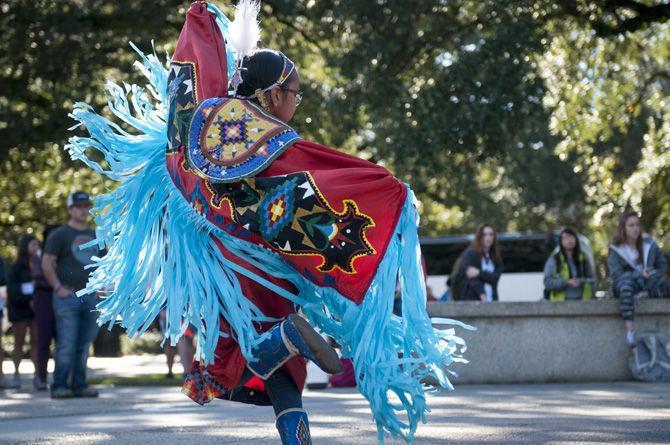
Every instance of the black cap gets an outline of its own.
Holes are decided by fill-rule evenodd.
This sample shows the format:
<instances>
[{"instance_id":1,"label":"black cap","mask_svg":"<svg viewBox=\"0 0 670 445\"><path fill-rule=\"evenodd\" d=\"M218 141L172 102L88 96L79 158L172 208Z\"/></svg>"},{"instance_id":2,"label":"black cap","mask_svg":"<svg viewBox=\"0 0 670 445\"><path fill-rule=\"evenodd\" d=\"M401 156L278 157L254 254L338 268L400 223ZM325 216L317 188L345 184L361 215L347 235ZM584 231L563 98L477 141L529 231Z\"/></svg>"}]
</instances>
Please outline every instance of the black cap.
<instances>
[{"instance_id":1,"label":"black cap","mask_svg":"<svg viewBox=\"0 0 670 445\"><path fill-rule=\"evenodd\" d=\"M85 192L81 191L77 191L70 194L67 199L67 208L71 207L75 205L92 205L89 195Z\"/></svg>"}]
</instances>

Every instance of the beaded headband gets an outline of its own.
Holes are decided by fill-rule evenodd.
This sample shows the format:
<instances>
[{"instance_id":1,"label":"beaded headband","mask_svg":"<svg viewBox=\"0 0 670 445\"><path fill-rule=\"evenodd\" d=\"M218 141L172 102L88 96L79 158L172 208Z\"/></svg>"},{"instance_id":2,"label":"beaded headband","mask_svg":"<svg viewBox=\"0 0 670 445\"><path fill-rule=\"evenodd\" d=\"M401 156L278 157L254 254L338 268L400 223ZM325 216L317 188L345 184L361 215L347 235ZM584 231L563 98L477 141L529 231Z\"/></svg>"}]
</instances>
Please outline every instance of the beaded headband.
<instances>
[{"instance_id":1,"label":"beaded headband","mask_svg":"<svg viewBox=\"0 0 670 445\"><path fill-rule=\"evenodd\" d=\"M261 104L265 108L263 104L264 100L264 96L261 94L270 90L276 86L282 86L290 76L295 69L295 63L282 53L278 51L278 53L283 59L283 68L281 73L277 80L266 88L260 89L260 88L255 90L254 94L247 96L241 96L236 94L236 97L242 99L248 99L257 98ZM263 96L263 99L259 98Z\"/></svg>"}]
</instances>

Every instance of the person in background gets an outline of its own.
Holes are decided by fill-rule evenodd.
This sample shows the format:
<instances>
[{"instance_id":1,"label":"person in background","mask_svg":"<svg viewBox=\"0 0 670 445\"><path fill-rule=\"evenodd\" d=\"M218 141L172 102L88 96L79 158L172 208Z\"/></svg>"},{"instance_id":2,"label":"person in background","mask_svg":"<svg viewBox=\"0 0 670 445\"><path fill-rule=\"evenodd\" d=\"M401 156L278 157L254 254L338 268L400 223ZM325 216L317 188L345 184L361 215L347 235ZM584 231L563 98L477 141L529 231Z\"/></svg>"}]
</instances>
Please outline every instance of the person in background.
<instances>
[{"instance_id":1,"label":"person in background","mask_svg":"<svg viewBox=\"0 0 670 445\"><path fill-rule=\"evenodd\" d=\"M460 289L457 293L459 300L468 301L478 301L489 302L498 300L498 292L497 287L502 271L502 260L499 250L495 229L489 224L482 224L477 230L472 244L465 250L461 256L459 270L457 274L459 278L455 280Z\"/></svg>"},{"instance_id":2,"label":"person in background","mask_svg":"<svg viewBox=\"0 0 670 445\"><path fill-rule=\"evenodd\" d=\"M32 302L34 290L34 286L32 269L33 259L39 255L40 243L33 235L23 235L19 241L17 256L7 275L8 313L14 336L14 346L12 357L14 368L14 376L11 384L12 388L20 388L21 384L20 371L20 363L22 359L26 333L30 331L30 354L34 365L36 364L37 340Z\"/></svg>"},{"instance_id":3,"label":"person in background","mask_svg":"<svg viewBox=\"0 0 670 445\"><path fill-rule=\"evenodd\" d=\"M41 264L41 252L39 257L34 257L32 269L35 286L33 301L33 309L35 313L35 320L37 336L37 352L36 356L37 364L36 372L35 389L40 390L47 390L47 366L50 353L50 347L51 343L56 337L56 331L52 300L53 296L53 291L42 271ZM58 226L47 225L43 233L43 239L47 240L50 232Z\"/></svg>"},{"instance_id":4,"label":"person in background","mask_svg":"<svg viewBox=\"0 0 670 445\"><path fill-rule=\"evenodd\" d=\"M85 269L87 265L93 264L93 258L101 255L96 244L81 250L82 245L87 244L95 238L95 231L88 226L89 212L92 204L88 194L78 190L68 196L67 203L69 218L68 223L54 230L47 239L42 261L42 268L44 275L54 291L53 306L57 331L54 378L51 390L51 398L98 397L98 392L86 384L86 367L89 347L98 332L96 304L100 301L97 295L89 294L77 297L76 292L85 288L89 273L94 269Z\"/></svg>"},{"instance_id":5,"label":"person in background","mask_svg":"<svg viewBox=\"0 0 670 445\"><path fill-rule=\"evenodd\" d=\"M589 300L593 297L594 273L586 256L581 250L577 233L569 228L564 228L559 235L559 251L550 255L544 266L544 283L550 301L581 300Z\"/></svg>"},{"instance_id":6,"label":"person in background","mask_svg":"<svg viewBox=\"0 0 670 445\"><path fill-rule=\"evenodd\" d=\"M621 217L608 256L608 267L615 295L620 298L620 311L624 321L624 326L626 343L632 348L635 343L634 303L636 299L648 297L655 298L670 298L670 282L668 278L668 263L661 249L651 237L643 237L640 216L635 211L625 211Z\"/></svg>"},{"instance_id":7,"label":"person in background","mask_svg":"<svg viewBox=\"0 0 670 445\"><path fill-rule=\"evenodd\" d=\"M333 387L356 387L357 385L355 376L355 372L352 360L342 356L341 349L341 345L337 344L331 337L329 341L333 347L339 350L340 360L343 369L339 372L328 376L328 383Z\"/></svg>"},{"instance_id":8,"label":"person in background","mask_svg":"<svg viewBox=\"0 0 670 445\"><path fill-rule=\"evenodd\" d=\"M393 314L400 317L402 316L402 302L401 295L400 282L398 278L396 282L396 287L394 293ZM433 292L430 286L429 287L426 282L426 302L434 301L438 301ZM424 256L422 254L421 259L421 264L423 273L424 281L428 280L427 279L427 266L426 261Z\"/></svg>"},{"instance_id":9,"label":"person in background","mask_svg":"<svg viewBox=\"0 0 670 445\"><path fill-rule=\"evenodd\" d=\"M184 334L178 341L176 346L172 346L169 339L165 339L164 349L166 357L168 372L165 377L169 379L174 378L173 367L175 357L178 353L183 369L184 376L188 373L193 363L193 358L195 354L194 340L195 334L193 327L190 325ZM161 333L165 335L166 311L165 309L160 312L159 318L159 322Z\"/></svg>"},{"instance_id":10,"label":"person in background","mask_svg":"<svg viewBox=\"0 0 670 445\"><path fill-rule=\"evenodd\" d=\"M4 315L4 293L2 288L6 286L5 275L4 259L0 257L0 389L5 389L5 383L4 374L2 369L2 365L4 358L4 351L2 343L2 339L4 331L3 325Z\"/></svg>"}]
</instances>

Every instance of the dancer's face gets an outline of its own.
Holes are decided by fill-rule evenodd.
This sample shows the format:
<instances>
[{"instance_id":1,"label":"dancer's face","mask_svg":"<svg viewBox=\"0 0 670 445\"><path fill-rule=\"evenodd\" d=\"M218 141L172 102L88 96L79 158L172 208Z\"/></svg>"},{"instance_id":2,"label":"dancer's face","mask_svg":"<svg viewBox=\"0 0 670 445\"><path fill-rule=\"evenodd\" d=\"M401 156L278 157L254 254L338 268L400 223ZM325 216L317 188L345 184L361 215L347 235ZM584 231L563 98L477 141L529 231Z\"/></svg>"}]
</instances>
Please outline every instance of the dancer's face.
<instances>
[{"instance_id":1,"label":"dancer's face","mask_svg":"<svg viewBox=\"0 0 670 445\"><path fill-rule=\"evenodd\" d=\"M269 101L270 112L275 116L287 124L293 117L299 102L298 97L302 98L302 93L299 89L299 76L296 68L291 75L283 85L275 87L267 93Z\"/></svg>"}]
</instances>

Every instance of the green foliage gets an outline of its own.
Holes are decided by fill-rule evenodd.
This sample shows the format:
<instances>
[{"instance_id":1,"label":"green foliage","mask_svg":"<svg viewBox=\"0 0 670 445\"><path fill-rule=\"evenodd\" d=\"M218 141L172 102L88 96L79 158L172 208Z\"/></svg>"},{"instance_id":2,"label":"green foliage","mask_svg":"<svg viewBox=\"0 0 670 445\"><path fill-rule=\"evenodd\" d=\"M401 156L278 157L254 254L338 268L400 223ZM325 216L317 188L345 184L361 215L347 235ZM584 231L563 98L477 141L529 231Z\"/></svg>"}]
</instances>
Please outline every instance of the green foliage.
<instances>
[{"instance_id":1,"label":"green foliage","mask_svg":"<svg viewBox=\"0 0 670 445\"><path fill-rule=\"evenodd\" d=\"M656 23L636 32L615 36L601 37L592 29L579 26L575 21L550 22L553 37L544 54L540 55L540 72L547 86L544 104L551 113L550 129L560 140L555 150L562 158L575 157L574 170L585 173L586 212L593 215L591 223L593 231L598 232L600 250L604 249L607 241L606 230L613 227L621 211L628 206L643 211L643 221L646 229L663 238L667 235L668 206L668 191L660 186L670 165L670 158L666 153L670 145L669 133L670 103L667 99L670 88L670 72L666 71L670 60L670 28L667 23Z\"/></svg>"},{"instance_id":2,"label":"green foliage","mask_svg":"<svg viewBox=\"0 0 670 445\"><path fill-rule=\"evenodd\" d=\"M105 186L101 177L90 170L64 162L58 145L53 144L40 150L33 148L25 149L13 148L7 153L6 158L0 165L0 225L2 232L0 239L0 255L10 257L14 255L14 249L20 236L25 233L31 233L41 238L46 224L62 224L67 220L66 201L67 195L74 190L85 190L94 195L104 192Z\"/></svg>"},{"instance_id":3,"label":"green foliage","mask_svg":"<svg viewBox=\"0 0 670 445\"><path fill-rule=\"evenodd\" d=\"M552 150L558 139L549 134L548 114L541 103L545 88L537 70L535 55L543 51L546 30L536 22L545 9L542 2L520 6L518 2L485 1L423 2L346 2L330 1L308 2L304 8L288 8L288 2L269 1L274 15L282 23L292 23L304 38L322 38L314 50L337 77L317 100L329 116L337 116L335 134L340 134L341 147L388 166L395 174L411 184L424 204L424 233L469 231L485 218L501 228L543 230L545 221L562 221L580 214L578 207L583 195L580 175L573 175L571 163L560 160ZM541 184L548 172L558 176L563 187L548 189Z\"/></svg>"},{"instance_id":4,"label":"green foliage","mask_svg":"<svg viewBox=\"0 0 670 445\"><path fill-rule=\"evenodd\" d=\"M171 42L180 29L188 2L163 0L150 3L138 0L102 1L62 1L52 0L30 1L0 1L0 26L4 30L0 61L0 143L0 256L13 256L17 239L23 233L34 233L40 236L45 224L61 224L66 220L65 197L77 188L96 194L102 192L102 180L80 164L72 162L62 148L71 132L67 130L74 123L67 115L75 101L85 101L101 109L105 102L102 92L106 76L131 81L138 77L131 68L134 57L128 44L130 39L146 50L150 50L152 40Z\"/></svg>"},{"instance_id":5,"label":"green foliage","mask_svg":"<svg viewBox=\"0 0 670 445\"><path fill-rule=\"evenodd\" d=\"M304 137L345 150L386 166L414 187L422 203L424 234L468 232L485 219L501 229L538 231L553 225L569 224L590 232L603 250L616 214L628 204L643 210L646 228L664 236L670 221L669 105L670 5L659 1L582 0L536 1L489 0L418 1L266 0L262 9L263 45L282 50L298 63L306 98L292 123ZM109 186L61 153L71 122L66 116L74 101L85 101L104 111L104 79L132 82L138 78L130 67L134 57L127 43L130 39L147 52L154 38L158 53L172 51L189 2L169 0L148 3L140 0L0 1L0 23L5 31L0 60L5 68L0 74L0 183L2 187L0 254L9 255L18 234L64 220L63 198L75 187L98 192Z\"/></svg>"}]
</instances>

